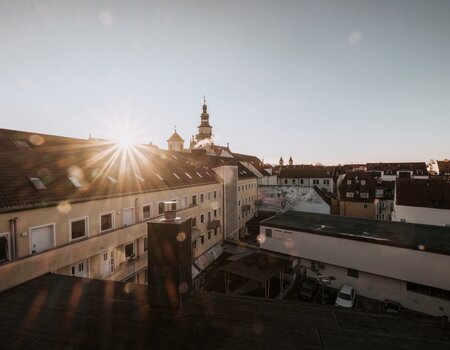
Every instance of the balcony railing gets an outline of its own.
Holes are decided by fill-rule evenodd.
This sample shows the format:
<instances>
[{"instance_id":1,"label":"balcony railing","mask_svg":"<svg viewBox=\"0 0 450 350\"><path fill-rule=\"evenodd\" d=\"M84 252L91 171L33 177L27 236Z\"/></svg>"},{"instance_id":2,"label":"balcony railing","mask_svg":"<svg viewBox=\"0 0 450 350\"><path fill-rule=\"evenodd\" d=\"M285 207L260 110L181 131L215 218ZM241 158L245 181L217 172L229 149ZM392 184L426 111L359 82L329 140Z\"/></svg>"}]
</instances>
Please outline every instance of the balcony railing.
<instances>
[{"instance_id":1,"label":"balcony railing","mask_svg":"<svg viewBox=\"0 0 450 350\"><path fill-rule=\"evenodd\" d=\"M220 227L220 220L212 220L207 223L207 227L208 231L210 229L218 229L216 228Z\"/></svg>"},{"instance_id":2,"label":"balcony railing","mask_svg":"<svg viewBox=\"0 0 450 350\"><path fill-rule=\"evenodd\" d=\"M144 253L136 258L132 258L121 263L116 267L112 273L106 276L100 277L102 276L96 278L116 281L121 281L126 279L134 275L147 267L147 253Z\"/></svg>"}]
</instances>

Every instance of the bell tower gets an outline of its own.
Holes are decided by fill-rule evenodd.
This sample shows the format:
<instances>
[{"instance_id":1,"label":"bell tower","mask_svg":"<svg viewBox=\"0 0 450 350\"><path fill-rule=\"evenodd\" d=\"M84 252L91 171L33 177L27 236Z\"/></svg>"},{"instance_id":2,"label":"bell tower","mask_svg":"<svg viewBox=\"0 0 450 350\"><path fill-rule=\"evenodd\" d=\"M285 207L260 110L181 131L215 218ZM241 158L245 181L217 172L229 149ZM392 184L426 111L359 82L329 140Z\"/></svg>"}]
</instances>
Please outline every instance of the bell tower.
<instances>
[{"instance_id":1,"label":"bell tower","mask_svg":"<svg viewBox=\"0 0 450 350\"><path fill-rule=\"evenodd\" d=\"M209 114L207 110L206 100L204 96L204 103L202 107L202 112L200 116L201 122L199 126L196 128L198 128L198 132L195 136L195 140L198 145L200 141L201 143L203 147L203 144L207 145L208 143L211 148L213 146L212 133L212 127L209 122ZM207 142L202 142L201 141L205 141Z\"/></svg>"}]
</instances>

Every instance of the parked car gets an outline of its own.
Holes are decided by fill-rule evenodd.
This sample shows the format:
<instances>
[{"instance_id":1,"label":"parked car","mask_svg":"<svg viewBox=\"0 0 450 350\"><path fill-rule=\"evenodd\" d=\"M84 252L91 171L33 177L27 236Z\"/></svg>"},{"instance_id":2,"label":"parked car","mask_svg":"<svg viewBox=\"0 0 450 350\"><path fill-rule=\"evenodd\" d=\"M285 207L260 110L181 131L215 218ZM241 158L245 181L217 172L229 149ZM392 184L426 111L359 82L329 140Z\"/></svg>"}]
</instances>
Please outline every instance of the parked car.
<instances>
[{"instance_id":1,"label":"parked car","mask_svg":"<svg viewBox=\"0 0 450 350\"><path fill-rule=\"evenodd\" d=\"M335 306L337 306L345 308L351 308L354 306L356 295L355 291L352 286L348 285L344 285L340 290L338 294L335 302Z\"/></svg>"},{"instance_id":2,"label":"parked car","mask_svg":"<svg viewBox=\"0 0 450 350\"><path fill-rule=\"evenodd\" d=\"M315 279L307 278L302 281L300 285L300 289L298 293L297 294L298 298L299 298L306 301L312 301L316 295L318 290L319 286L316 280Z\"/></svg>"},{"instance_id":3,"label":"parked car","mask_svg":"<svg viewBox=\"0 0 450 350\"><path fill-rule=\"evenodd\" d=\"M382 309L383 307L383 311L390 313L399 313L402 311L402 307L400 303L387 299L383 302Z\"/></svg>"}]
</instances>

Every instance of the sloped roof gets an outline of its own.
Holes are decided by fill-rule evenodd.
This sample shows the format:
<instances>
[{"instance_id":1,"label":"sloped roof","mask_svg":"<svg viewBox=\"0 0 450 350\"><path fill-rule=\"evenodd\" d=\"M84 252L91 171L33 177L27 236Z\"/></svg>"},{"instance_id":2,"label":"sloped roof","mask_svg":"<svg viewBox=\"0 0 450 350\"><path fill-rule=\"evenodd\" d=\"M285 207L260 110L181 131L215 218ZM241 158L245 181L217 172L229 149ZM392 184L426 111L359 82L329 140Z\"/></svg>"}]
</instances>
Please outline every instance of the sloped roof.
<instances>
[{"instance_id":1,"label":"sloped roof","mask_svg":"<svg viewBox=\"0 0 450 350\"><path fill-rule=\"evenodd\" d=\"M10 211L35 207L55 205L61 201L84 201L135 193L139 193L219 182L212 171L202 168L197 168L183 160L145 145L137 146L131 150L121 150L117 144L103 141L80 140L40 134L32 134L44 139L43 143L29 147L18 147L14 141L19 137L26 139L28 134L15 131L10 132L0 129L1 140L0 163L0 211ZM39 178L46 188L38 191L29 179L34 177ZM68 177L72 177L81 185L77 187Z\"/></svg>"},{"instance_id":2,"label":"sloped roof","mask_svg":"<svg viewBox=\"0 0 450 350\"><path fill-rule=\"evenodd\" d=\"M344 201L361 202L369 203L374 201L375 197L375 193L376 183L374 173L358 171L356 172L350 172L346 173L345 177L340 184L339 188L340 200ZM352 192L355 196L353 198L347 197L346 194L348 192ZM367 193L369 198L361 198L361 193ZM362 180L364 181L364 186L362 181Z\"/></svg>"},{"instance_id":3,"label":"sloped roof","mask_svg":"<svg viewBox=\"0 0 450 350\"><path fill-rule=\"evenodd\" d=\"M367 163L367 171L390 171L394 172L394 175L397 171L408 170L413 171L414 175L428 175L427 168L425 162L400 162L398 163Z\"/></svg>"},{"instance_id":4,"label":"sloped roof","mask_svg":"<svg viewBox=\"0 0 450 350\"><path fill-rule=\"evenodd\" d=\"M442 175L446 174L450 174L450 160L446 159L442 160L437 160L438 170L439 168L439 173Z\"/></svg>"},{"instance_id":5,"label":"sloped roof","mask_svg":"<svg viewBox=\"0 0 450 350\"><path fill-rule=\"evenodd\" d=\"M443 177L437 176L426 179L411 179L407 178L403 179L397 179L396 184L396 204L398 205L433 208L446 209L450 209L450 180Z\"/></svg>"},{"instance_id":6,"label":"sloped roof","mask_svg":"<svg viewBox=\"0 0 450 350\"><path fill-rule=\"evenodd\" d=\"M175 131L166 142L173 141L184 142L184 138L183 140L182 137Z\"/></svg>"},{"instance_id":7,"label":"sloped roof","mask_svg":"<svg viewBox=\"0 0 450 350\"><path fill-rule=\"evenodd\" d=\"M282 178L332 178L334 171L334 167L328 166L320 166L298 165L293 166L285 166L281 167L279 177Z\"/></svg>"}]
</instances>

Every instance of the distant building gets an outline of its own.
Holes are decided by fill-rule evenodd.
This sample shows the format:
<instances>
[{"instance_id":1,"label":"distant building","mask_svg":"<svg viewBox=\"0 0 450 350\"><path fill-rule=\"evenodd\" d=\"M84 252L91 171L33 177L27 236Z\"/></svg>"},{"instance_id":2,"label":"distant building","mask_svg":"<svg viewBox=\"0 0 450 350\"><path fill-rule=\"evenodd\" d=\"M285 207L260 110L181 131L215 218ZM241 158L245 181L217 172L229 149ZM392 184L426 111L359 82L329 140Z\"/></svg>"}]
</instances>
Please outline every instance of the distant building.
<instances>
[{"instance_id":1,"label":"distant building","mask_svg":"<svg viewBox=\"0 0 450 350\"><path fill-rule=\"evenodd\" d=\"M425 162L412 162L410 163L404 162L402 163L367 163L367 171L374 173L375 177L380 178L385 181L394 181L398 178L420 178L424 179L428 178L428 173L427 166Z\"/></svg>"},{"instance_id":2,"label":"distant building","mask_svg":"<svg viewBox=\"0 0 450 350\"><path fill-rule=\"evenodd\" d=\"M306 187L311 187L316 186L330 192L334 191L333 181L334 171L334 167L324 166L297 165L293 166L281 166L278 178L278 185L286 185Z\"/></svg>"},{"instance_id":3,"label":"distant building","mask_svg":"<svg viewBox=\"0 0 450 350\"><path fill-rule=\"evenodd\" d=\"M435 176L428 179L397 179L396 184L394 211L392 217L396 221L400 221L433 225L450 226L450 179L445 177Z\"/></svg>"},{"instance_id":4,"label":"distant building","mask_svg":"<svg viewBox=\"0 0 450 350\"><path fill-rule=\"evenodd\" d=\"M375 200L376 218L382 220L392 220L392 213L394 209L395 181L384 181L380 179L376 180L375 196Z\"/></svg>"},{"instance_id":5,"label":"distant building","mask_svg":"<svg viewBox=\"0 0 450 350\"><path fill-rule=\"evenodd\" d=\"M168 150L171 151L176 151L180 152L184 150L184 141L181 137L176 131L176 128L174 132L171 136L167 141L168 145Z\"/></svg>"},{"instance_id":6,"label":"distant building","mask_svg":"<svg viewBox=\"0 0 450 350\"><path fill-rule=\"evenodd\" d=\"M340 215L357 217L374 218L376 217L375 203L375 186L376 182L373 174L366 172L349 172L345 174L339 184L338 195L340 203Z\"/></svg>"},{"instance_id":7,"label":"distant building","mask_svg":"<svg viewBox=\"0 0 450 350\"><path fill-rule=\"evenodd\" d=\"M444 176L450 176L450 160L446 159L442 160L439 160L435 163L437 163L437 170L439 175Z\"/></svg>"}]
</instances>

